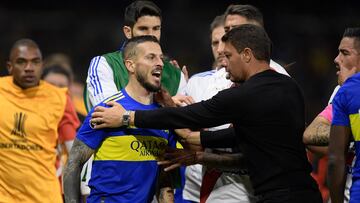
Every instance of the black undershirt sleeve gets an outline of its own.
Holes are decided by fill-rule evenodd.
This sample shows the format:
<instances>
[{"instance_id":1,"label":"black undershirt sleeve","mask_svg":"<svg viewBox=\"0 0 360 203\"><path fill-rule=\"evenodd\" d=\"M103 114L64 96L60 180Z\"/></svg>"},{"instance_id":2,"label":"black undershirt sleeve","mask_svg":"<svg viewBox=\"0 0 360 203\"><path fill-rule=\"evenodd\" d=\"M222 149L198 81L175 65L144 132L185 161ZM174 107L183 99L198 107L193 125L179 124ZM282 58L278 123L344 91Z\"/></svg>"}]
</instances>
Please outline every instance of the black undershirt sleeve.
<instances>
[{"instance_id":1,"label":"black undershirt sleeve","mask_svg":"<svg viewBox=\"0 0 360 203\"><path fill-rule=\"evenodd\" d=\"M237 138L235 133L234 128L228 128L224 129L215 131L201 131L200 134L200 139L202 147L209 148L230 148L237 147L238 145Z\"/></svg>"}]
</instances>

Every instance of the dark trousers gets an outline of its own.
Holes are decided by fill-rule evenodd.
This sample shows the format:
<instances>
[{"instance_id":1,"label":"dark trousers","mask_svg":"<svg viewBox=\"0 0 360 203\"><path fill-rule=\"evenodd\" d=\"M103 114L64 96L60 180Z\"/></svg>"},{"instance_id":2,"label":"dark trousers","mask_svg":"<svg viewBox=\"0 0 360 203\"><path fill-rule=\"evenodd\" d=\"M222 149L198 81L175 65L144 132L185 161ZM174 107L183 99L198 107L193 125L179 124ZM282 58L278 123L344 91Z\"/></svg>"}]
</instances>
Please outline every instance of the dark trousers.
<instances>
[{"instance_id":1,"label":"dark trousers","mask_svg":"<svg viewBox=\"0 0 360 203\"><path fill-rule=\"evenodd\" d=\"M257 203L323 203L322 198L320 193L318 189L291 189L285 188L287 189L280 189L269 191L263 194L257 195L258 200Z\"/></svg>"}]
</instances>

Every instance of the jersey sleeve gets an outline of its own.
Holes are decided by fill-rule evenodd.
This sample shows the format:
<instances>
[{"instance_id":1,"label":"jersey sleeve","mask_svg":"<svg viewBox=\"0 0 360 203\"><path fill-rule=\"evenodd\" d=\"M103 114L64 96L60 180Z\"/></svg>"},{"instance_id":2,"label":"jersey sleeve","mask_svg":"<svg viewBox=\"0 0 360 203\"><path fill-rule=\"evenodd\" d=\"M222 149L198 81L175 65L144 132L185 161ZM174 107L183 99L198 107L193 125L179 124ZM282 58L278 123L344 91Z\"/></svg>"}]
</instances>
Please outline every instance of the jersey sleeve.
<instances>
[{"instance_id":1,"label":"jersey sleeve","mask_svg":"<svg viewBox=\"0 0 360 203\"><path fill-rule=\"evenodd\" d=\"M230 127L232 128L221 129L223 130L211 131L200 131L200 138L201 144L203 147L210 148L229 148L236 147L238 142L237 137L235 133L234 128Z\"/></svg>"},{"instance_id":2,"label":"jersey sleeve","mask_svg":"<svg viewBox=\"0 0 360 203\"><path fill-rule=\"evenodd\" d=\"M194 77L191 77L187 83L182 94L185 95L189 96L193 96L195 94L193 93L196 89L196 87L194 87L195 81Z\"/></svg>"},{"instance_id":3,"label":"jersey sleeve","mask_svg":"<svg viewBox=\"0 0 360 203\"><path fill-rule=\"evenodd\" d=\"M333 116L332 110L333 112L332 104L328 104L325 108L325 109L318 115L323 117L330 122L332 122Z\"/></svg>"},{"instance_id":4,"label":"jersey sleeve","mask_svg":"<svg viewBox=\"0 0 360 203\"><path fill-rule=\"evenodd\" d=\"M340 87L340 89L334 98L332 103L333 109L333 116L332 125L345 126L350 126L350 121L348 115L349 115L347 105L346 92L342 89Z\"/></svg>"},{"instance_id":5,"label":"jersey sleeve","mask_svg":"<svg viewBox=\"0 0 360 203\"><path fill-rule=\"evenodd\" d=\"M74 139L76 135L76 130L79 126L80 125L80 121L76 113L76 111L69 94L67 94L66 103L64 114L60 122L58 127L59 139L60 143L65 143L63 142L74 140Z\"/></svg>"},{"instance_id":6,"label":"jersey sleeve","mask_svg":"<svg viewBox=\"0 0 360 203\"><path fill-rule=\"evenodd\" d=\"M186 80L183 72L181 72L180 80L179 85L179 87L177 93L178 94L186 95L185 94L187 83L187 81Z\"/></svg>"},{"instance_id":7,"label":"jersey sleeve","mask_svg":"<svg viewBox=\"0 0 360 203\"><path fill-rule=\"evenodd\" d=\"M107 130L99 129L93 129L93 128L90 124L91 115L93 112L93 110L92 109L85 119L82 125L77 134L77 139L81 140L84 143L91 148L95 150L95 149L99 148L99 147L104 139L105 139L105 131ZM105 106L104 104L100 104L100 105Z\"/></svg>"},{"instance_id":8,"label":"jersey sleeve","mask_svg":"<svg viewBox=\"0 0 360 203\"><path fill-rule=\"evenodd\" d=\"M91 60L86 81L87 85L87 91L92 106L94 106L99 103L106 98L114 94L118 91L116 85L114 81L113 72L111 68L104 57L100 56L96 56L98 57L95 57Z\"/></svg>"}]
</instances>

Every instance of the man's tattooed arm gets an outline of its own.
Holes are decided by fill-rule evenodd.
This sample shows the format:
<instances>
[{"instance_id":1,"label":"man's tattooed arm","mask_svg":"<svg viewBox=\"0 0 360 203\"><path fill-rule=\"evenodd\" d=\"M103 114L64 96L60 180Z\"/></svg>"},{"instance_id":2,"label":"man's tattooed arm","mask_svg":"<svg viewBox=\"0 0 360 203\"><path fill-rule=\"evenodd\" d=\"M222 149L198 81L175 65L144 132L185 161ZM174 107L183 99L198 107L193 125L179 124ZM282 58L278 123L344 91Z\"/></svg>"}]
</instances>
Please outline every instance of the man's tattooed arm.
<instances>
[{"instance_id":1,"label":"man's tattooed arm","mask_svg":"<svg viewBox=\"0 0 360 203\"><path fill-rule=\"evenodd\" d=\"M71 149L69 156L63 176L64 184L64 189L65 203L79 203L80 201L80 175L82 168L84 164L91 156L94 152L94 150L90 148L81 141L77 139L75 139L74 143Z\"/></svg>"},{"instance_id":2,"label":"man's tattooed arm","mask_svg":"<svg viewBox=\"0 0 360 203\"><path fill-rule=\"evenodd\" d=\"M201 152L197 153L197 158L199 163L206 166L210 168L216 168L224 170L242 169L246 169L246 161L243 154L241 153L225 153L221 154L205 152Z\"/></svg>"},{"instance_id":3,"label":"man's tattooed arm","mask_svg":"<svg viewBox=\"0 0 360 203\"><path fill-rule=\"evenodd\" d=\"M307 145L326 146L329 144L329 139L331 124L327 119L321 116L317 116L312 122L306 129L303 136L303 142Z\"/></svg>"}]
</instances>

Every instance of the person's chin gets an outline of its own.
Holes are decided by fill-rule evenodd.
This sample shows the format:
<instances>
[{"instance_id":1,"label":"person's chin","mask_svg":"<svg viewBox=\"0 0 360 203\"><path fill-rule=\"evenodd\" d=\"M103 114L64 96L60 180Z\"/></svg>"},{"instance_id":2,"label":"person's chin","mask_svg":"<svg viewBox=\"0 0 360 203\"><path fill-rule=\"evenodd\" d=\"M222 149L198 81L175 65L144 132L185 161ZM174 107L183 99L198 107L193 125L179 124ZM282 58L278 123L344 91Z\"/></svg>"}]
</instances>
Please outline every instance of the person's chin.
<instances>
[{"instance_id":1,"label":"person's chin","mask_svg":"<svg viewBox=\"0 0 360 203\"><path fill-rule=\"evenodd\" d=\"M156 92L160 90L161 88L161 84L159 83L155 83L151 84L150 86L148 86L147 90L151 92Z\"/></svg>"},{"instance_id":2,"label":"person's chin","mask_svg":"<svg viewBox=\"0 0 360 203\"><path fill-rule=\"evenodd\" d=\"M31 88L37 86L37 83L26 83L22 86L26 88Z\"/></svg>"}]
</instances>

